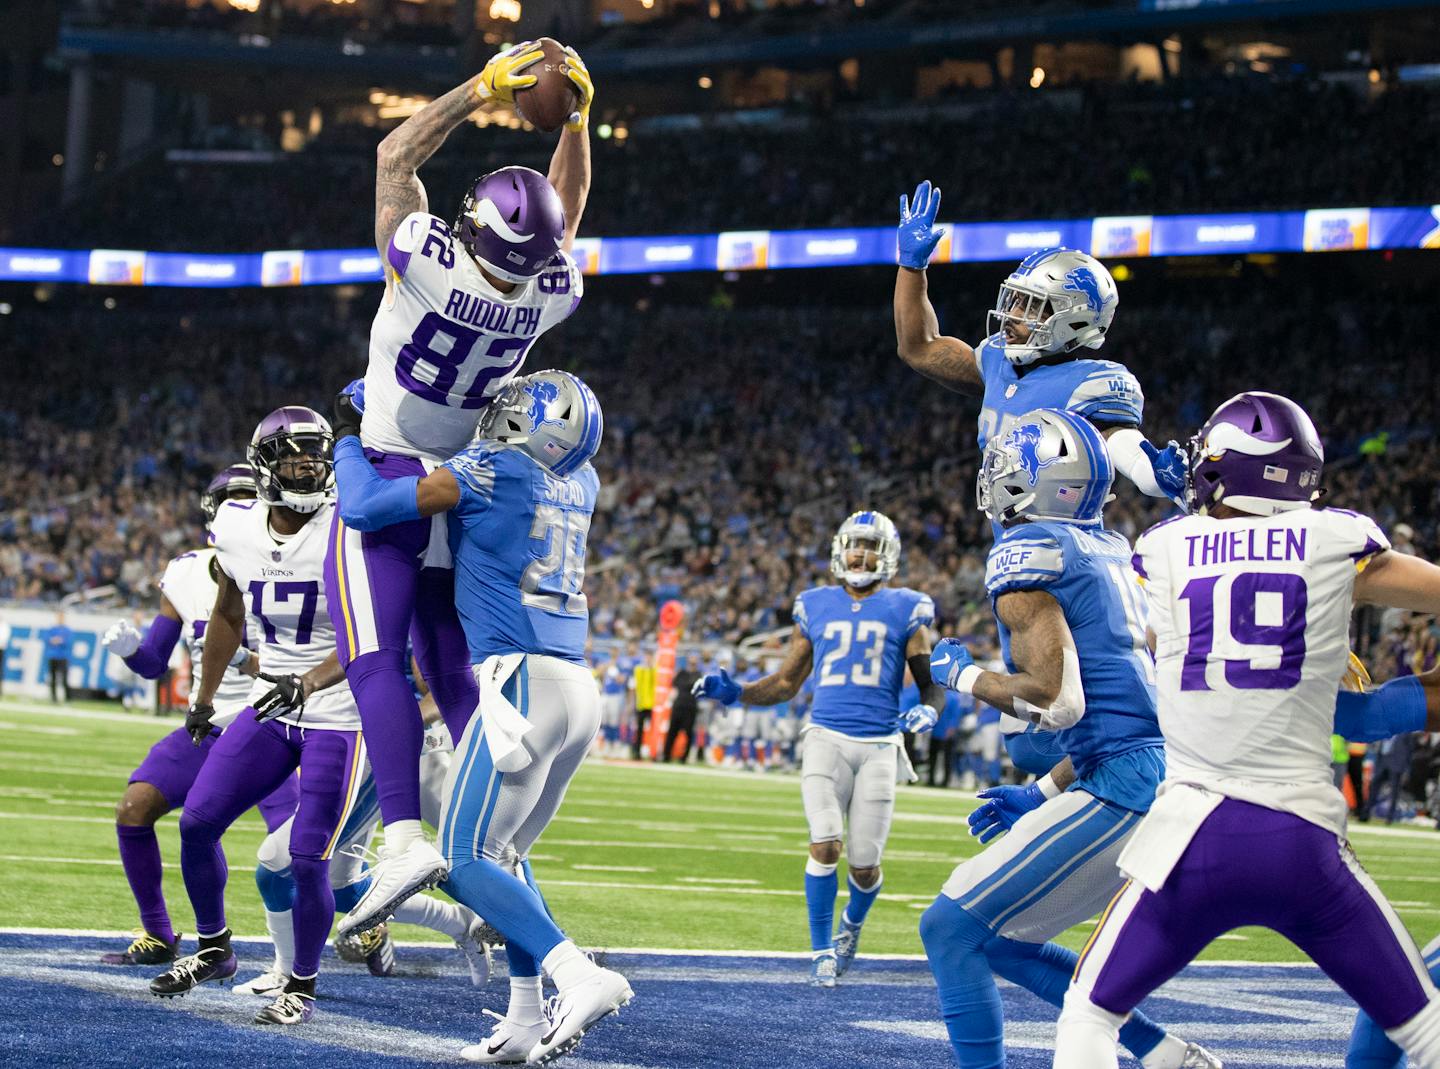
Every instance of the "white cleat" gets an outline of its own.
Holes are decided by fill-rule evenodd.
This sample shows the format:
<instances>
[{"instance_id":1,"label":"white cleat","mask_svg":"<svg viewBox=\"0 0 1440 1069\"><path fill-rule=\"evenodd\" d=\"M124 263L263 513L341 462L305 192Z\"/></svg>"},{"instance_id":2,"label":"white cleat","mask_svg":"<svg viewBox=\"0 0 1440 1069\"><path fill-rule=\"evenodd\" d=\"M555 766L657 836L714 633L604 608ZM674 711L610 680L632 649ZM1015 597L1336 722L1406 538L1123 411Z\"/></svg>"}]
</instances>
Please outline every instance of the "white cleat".
<instances>
[{"instance_id":1,"label":"white cleat","mask_svg":"<svg viewBox=\"0 0 1440 1069\"><path fill-rule=\"evenodd\" d=\"M634 994L627 980L620 974L608 969L601 969L594 977L550 999L548 1029L529 1051L528 1061L533 1064L545 1064L574 1050L588 1030L605 1017L616 1012L633 999Z\"/></svg>"},{"instance_id":2,"label":"white cleat","mask_svg":"<svg viewBox=\"0 0 1440 1069\"><path fill-rule=\"evenodd\" d=\"M1189 1042L1186 1046L1184 1059L1181 1064L1181 1069L1223 1069L1223 1064L1221 1060L1196 1043Z\"/></svg>"},{"instance_id":3,"label":"white cleat","mask_svg":"<svg viewBox=\"0 0 1440 1069\"><path fill-rule=\"evenodd\" d=\"M432 843L417 838L403 850L392 854L382 849L379 862L371 871L371 884L356 906L337 924L337 936L343 937L374 928L390 919L398 905L420 891L436 886L448 877L448 864Z\"/></svg>"},{"instance_id":4,"label":"white cleat","mask_svg":"<svg viewBox=\"0 0 1440 1069\"><path fill-rule=\"evenodd\" d=\"M282 993L289 979L288 975L282 973L272 967L248 982L236 986L233 990L237 994L261 996L267 998L273 998Z\"/></svg>"},{"instance_id":5,"label":"white cleat","mask_svg":"<svg viewBox=\"0 0 1440 1069\"><path fill-rule=\"evenodd\" d=\"M827 952L813 956L809 982L811 987L834 988L837 982L838 968L837 958L834 952Z\"/></svg>"},{"instance_id":6,"label":"white cleat","mask_svg":"<svg viewBox=\"0 0 1440 1069\"><path fill-rule=\"evenodd\" d=\"M489 1010L483 1010L485 1014L497 1019L497 1023L489 1037L482 1042L464 1047L460 1054L466 1061L485 1064L521 1064L527 1061L531 1049L543 1037L549 1027L548 1022L543 1020L533 1025L520 1024Z\"/></svg>"},{"instance_id":7,"label":"white cleat","mask_svg":"<svg viewBox=\"0 0 1440 1069\"><path fill-rule=\"evenodd\" d=\"M477 917L471 924L465 938L456 943L457 948L463 953L468 967L472 984L478 987L484 987L488 982L491 974L492 960L490 948L483 940L484 934L493 930L481 919Z\"/></svg>"}]
</instances>

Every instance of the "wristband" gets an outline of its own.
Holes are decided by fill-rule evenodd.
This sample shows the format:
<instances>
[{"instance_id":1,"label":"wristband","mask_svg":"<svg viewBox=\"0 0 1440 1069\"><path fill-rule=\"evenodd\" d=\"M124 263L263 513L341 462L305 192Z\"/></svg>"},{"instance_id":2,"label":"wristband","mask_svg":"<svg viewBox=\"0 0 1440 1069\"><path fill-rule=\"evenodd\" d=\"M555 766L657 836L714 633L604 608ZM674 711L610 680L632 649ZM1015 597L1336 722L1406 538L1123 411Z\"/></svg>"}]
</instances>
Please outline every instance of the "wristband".
<instances>
[{"instance_id":1,"label":"wristband","mask_svg":"<svg viewBox=\"0 0 1440 1069\"><path fill-rule=\"evenodd\" d=\"M1048 773L1040 778L1035 782L1040 792L1047 801L1056 797L1063 792Z\"/></svg>"},{"instance_id":2,"label":"wristband","mask_svg":"<svg viewBox=\"0 0 1440 1069\"><path fill-rule=\"evenodd\" d=\"M965 694L972 694L975 686L984 670L977 665L971 664L962 669L957 677L955 685L952 689Z\"/></svg>"}]
</instances>

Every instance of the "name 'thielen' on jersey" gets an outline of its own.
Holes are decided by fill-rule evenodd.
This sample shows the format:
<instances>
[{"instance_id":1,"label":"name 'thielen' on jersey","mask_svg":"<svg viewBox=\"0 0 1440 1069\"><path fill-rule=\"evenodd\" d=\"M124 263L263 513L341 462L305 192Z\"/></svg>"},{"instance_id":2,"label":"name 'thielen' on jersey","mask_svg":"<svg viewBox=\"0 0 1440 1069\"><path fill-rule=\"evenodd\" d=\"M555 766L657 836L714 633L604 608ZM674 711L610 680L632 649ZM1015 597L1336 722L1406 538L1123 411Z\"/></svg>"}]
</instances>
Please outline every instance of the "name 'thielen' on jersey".
<instances>
[{"instance_id":1,"label":"name 'thielen' on jersey","mask_svg":"<svg viewBox=\"0 0 1440 1069\"><path fill-rule=\"evenodd\" d=\"M573 313L583 294L582 276L572 258L563 251L535 278L504 294L488 283L468 253L454 242L448 224L434 216L416 211L403 219L386 252L387 291L371 327L369 362L365 378L365 410L361 434L364 446L383 452L421 457L439 463L471 442L483 407L521 368L535 339Z\"/></svg>"},{"instance_id":2,"label":"name 'thielen' on jersey","mask_svg":"<svg viewBox=\"0 0 1440 1069\"><path fill-rule=\"evenodd\" d=\"M271 675L303 674L326 659L336 649L336 638L326 601L324 566L334 504L323 504L297 533L279 541L270 532L267 507L258 501L231 501L222 504L211 527L211 538L220 568L234 581L246 603L248 634L256 639L261 671ZM359 715L347 681L309 695L301 712L278 718L305 728L360 730ZM256 700L270 689L271 683L256 679L250 700Z\"/></svg>"},{"instance_id":3,"label":"name 'thielen' on jersey","mask_svg":"<svg viewBox=\"0 0 1440 1069\"><path fill-rule=\"evenodd\" d=\"M1331 745L1337 691L1348 661L1350 619L1355 578L1374 554L1388 548L1389 542L1370 518L1341 509L1303 509L1266 517L1215 518L1195 515L1164 521L1141 536L1135 547L1135 568L1144 581L1151 608L1150 625L1155 632L1160 720L1165 737L1171 782L1194 783L1226 795L1292 813L1343 834L1348 806L1332 780Z\"/></svg>"},{"instance_id":4,"label":"name 'thielen' on jersey","mask_svg":"<svg viewBox=\"0 0 1440 1069\"><path fill-rule=\"evenodd\" d=\"M479 442L445 462L460 488L460 500L449 512L450 546L455 562L455 600L474 665L493 655L518 652L551 656L584 665L589 611L583 588L588 534L599 488L598 475L588 462L568 478L558 478L518 448L489 441Z\"/></svg>"},{"instance_id":5,"label":"name 'thielen' on jersey","mask_svg":"<svg viewBox=\"0 0 1440 1069\"><path fill-rule=\"evenodd\" d=\"M810 712L812 724L857 738L889 737L898 731L898 700L904 676L906 646L916 631L933 623L934 606L930 596L905 587L883 587L860 599L853 598L840 584L809 589L797 596L792 613L796 624L812 645L814 691Z\"/></svg>"}]
</instances>

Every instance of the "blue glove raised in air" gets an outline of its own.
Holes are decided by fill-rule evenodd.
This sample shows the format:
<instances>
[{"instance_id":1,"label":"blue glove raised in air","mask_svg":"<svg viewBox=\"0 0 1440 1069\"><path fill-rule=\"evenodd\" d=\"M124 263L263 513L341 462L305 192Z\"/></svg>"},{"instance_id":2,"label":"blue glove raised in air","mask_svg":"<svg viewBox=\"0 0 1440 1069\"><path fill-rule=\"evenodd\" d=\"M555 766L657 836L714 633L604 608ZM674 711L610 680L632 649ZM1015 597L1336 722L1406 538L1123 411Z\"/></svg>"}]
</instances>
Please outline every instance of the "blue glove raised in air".
<instances>
[{"instance_id":1,"label":"blue glove raised in air","mask_svg":"<svg viewBox=\"0 0 1440 1069\"><path fill-rule=\"evenodd\" d=\"M920 703L913 706L900 715L900 723L903 731L910 733L923 733L931 731L938 721L938 714L932 706L924 703Z\"/></svg>"},{"instance_id":2,"label":"blue glove raised in air","mask_svg":"<svg viewBox=\"0 0 1440 1069\"><path fill-rule=\"evenodd\" d=\"M733 705L739 701L742 687L732 679L726 670L722 669L716 674L707 674L696 681L692 688L692 695L697 698L709 698L720 702L725 705Z\"/></svg>"},{"instance_id":3,"label":"blue glove raised in air","mask_svg":"<svg viewBox=\"0 0 1440 1069\"><path fill-rule=\"evenodd\" d=\"M1182 508L1188 508L1188 476L1189 460L1183 448L1172 439L1164 450L1158 449L1147 440L1142 439L1139 445L1151 464L1157 485L1166 496Z\"/></svg>"},{"instance_id":4,"label":"blue glove raised in air","mask_svg":"<svg viewBox=\"0 0 1440 1069\"><path fill-rule=\"evenodd\" d=\"M951 690L959 690L959 678L964 669L974 665L974 660L966 646L955 638L943 638L932 650L930 661L930 669L933 679Z\"/></svg>"},{"instance_id":5,"label":"blue glove raised in air","mask_svg":"<svg viewBox=\"0 0 1440 1069\"><path fill-rule=\"evenodd\" d=\"M969 815L968 821L971 834L979 839L981 843L986 843L1004 831L1009 831L1019 819L1045 802L1045 797L1037 783L1022 787L1008 785L989 788L979 793L977 797L986 801Z\"/></svg>"},{"instance_id":6,"label":"blue glove raised in air","mask_svg":"<svg viewBox=\"0 0 1440 1069\"><path fill-rule=\"evenodd\" d=\"M941 200L941 190L926 179L915 190L913 202L903 193L900 198L900 220L897 230L897 240L900 266L920 270L925 269L935 248L945 233L945 229L934 227Z\"/></svg>"}]
</instances>

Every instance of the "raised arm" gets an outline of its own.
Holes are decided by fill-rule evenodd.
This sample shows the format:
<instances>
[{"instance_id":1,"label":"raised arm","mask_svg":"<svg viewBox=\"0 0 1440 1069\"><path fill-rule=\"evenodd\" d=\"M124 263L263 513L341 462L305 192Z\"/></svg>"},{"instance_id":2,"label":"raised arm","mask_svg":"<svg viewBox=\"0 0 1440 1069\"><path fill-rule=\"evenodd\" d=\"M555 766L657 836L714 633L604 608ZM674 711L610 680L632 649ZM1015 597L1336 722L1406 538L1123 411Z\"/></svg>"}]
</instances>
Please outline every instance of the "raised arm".
<instances>
[{"instance_id":1,"label":"raised arm","mask_svg":"<svg viewBox=\"0 0 1440 1069\"><path fill-rule=\"evenodd\" d=\"M171 654L181 634L182 622L180 615L167 596L162 593L160 609L144 635L127 620L119 620L107 630L102 638L102 645L109 651L122 659L129 668L144 679L158 679L167 670Z\"/></svg>"},{"instance_id":2,"label":"raised arm","mask_svg":"<svg viewBox=\"0 0 1440 1069\"><path fill-rule=\"evenodd\" d=\"M591 160L588 127L588 116L594 93L593 84L583 62L573 48L567 48L567 76L575 87L579 98L577 110L561 135L552 158L547 178L558 194L564 209L566 224L562 247L567 252L571 251L580 226L591 183Z\"/></svg>"},{"instance_id":3,"label":"raised arm","mask_svg":"<svg viewBox=\"0 0 1440 1069\"><path fill-rule=\"evenodd\" d=\"M956 392L977 396L983 393L983 384L975 353L967 343L940 333L937 315L928 298L927 264L944 231L935 227L941 191L925 181L916 189L913 202L903 195L900 202L900 222L897 232L899 266L894 294L894 313L898 354L904 362L925 376Z\"/></svg>"},{"instance_id":4,"label":"raised arm","mask_svg":"<svg viewBox=\"0 0 1440 1069\"><path fill-rule=\"evenodd\" d=\"M1440 615L1440 568L1420 558L1390 550L1385 550L1373 555L1355 580L1354 599L1357 603L1368 603Z\"/></svg>"}]
</instances>

